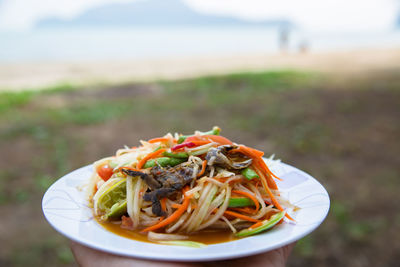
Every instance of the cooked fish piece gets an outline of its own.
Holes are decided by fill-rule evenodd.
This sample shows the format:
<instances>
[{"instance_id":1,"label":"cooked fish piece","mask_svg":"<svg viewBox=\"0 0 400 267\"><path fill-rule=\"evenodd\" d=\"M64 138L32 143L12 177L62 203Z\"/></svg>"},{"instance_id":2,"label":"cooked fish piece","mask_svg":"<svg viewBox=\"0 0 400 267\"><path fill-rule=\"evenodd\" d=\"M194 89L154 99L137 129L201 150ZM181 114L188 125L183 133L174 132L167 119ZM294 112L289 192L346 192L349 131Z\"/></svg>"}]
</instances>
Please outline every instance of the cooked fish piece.
<instances>
[{"instance_id":1,"label":"cooked fish piece","mask_svg":"<svg viewBox=\"0 0 400 267\"><path fill-rule=\"evenodd\" d=\"M184 186L192 181L193 168L187 167L179 165L174 167L168 167L164 168L159 166L156 166L151 169L149 174L142 172L125 169L123 169L123 172L131 176L138 176L142 178L150 188L150 191L145 193L143 197L145 201L152 201L152 213L158 216L162 216L165 215L161 208L160 199L171 196L177 191L181 190Z\"/></svg>"},{"instance_id":2,"label":"cooked fish piece","mask_svg":"<svg viewBox=\"0 0 400 267\"><path fill-rule=\"evenodd\" d=\"M225 167L229 167L235 169L242 169L247 167L251 165L252 161L253 160L248 158L244 155L240 154L229 154L229 150L230 151L237 148L237 146L233 145L221 145L223 146L219 146L216 148L210 148L206 156L206 160L207 160L209 166L215 165L219 165Z\"/></svg>"}]
</instances>

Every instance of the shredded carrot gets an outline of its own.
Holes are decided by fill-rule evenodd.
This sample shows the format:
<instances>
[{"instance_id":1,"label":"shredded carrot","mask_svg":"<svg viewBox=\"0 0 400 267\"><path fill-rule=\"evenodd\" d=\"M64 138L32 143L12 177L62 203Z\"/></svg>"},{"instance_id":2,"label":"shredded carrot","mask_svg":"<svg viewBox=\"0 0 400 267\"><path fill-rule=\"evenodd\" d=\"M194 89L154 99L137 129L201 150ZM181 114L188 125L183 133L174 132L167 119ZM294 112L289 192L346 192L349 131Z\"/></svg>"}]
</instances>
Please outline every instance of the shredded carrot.
<instances>
[{"instance_id":1,"label":"shredded carrot","mask_svg":"<svg viewBox=\"0 0 400 267\"><path fill-rule=\"evenodd\" d=\"M235 149L231 151L234 152L240 152L252 158L261 158L264 154L265 153L259 150L242 145L240 145L238 149Z\"/></svg>"},{"instance_id":2,"label":"shredded carrot","mask_svg":"<svg viewBox=\"0 0 400 267\"><path fill-rule=\"evenodd\" d=\"M283 211L283 209L282 207L276 199L272 192L271 191L269 187L266 179L263 173L257 168L255 168L255 170L260 177L262 183L264 188L269 196L270 196L272 202L276 208L277 208L281 211ZM294 221L294 220L287 212L285 216L291 220Z\"/></svg>"},{"instance_id":3,"label":"shredded carrot","mask_svg":"<svg viewBox=\"0 0 400 267\"><path fill-rule=\"evenodd\" d=\"M181 207L183 205L181 204L177 204L175 203L171 205L172 208L177 209ZM196 204L192 204L192 209L196 209L197 207L197 205Z\"/></svg>"},{"instance_id":4,"label":"shredded carrot","mask_svg":"<svg viewBox=\"0 0 400 267\"><path fill-rule=\"evenodd\" d=\"M215 178L216 177L212 178L215 179L219 181L224 183L225 182L229 179L229 177L225 177Z\"/></svg>"},{"instance_id":5,"label":"shredded carrot","mask_svg":"<svg viewBox=\"0 0 400 267\"><path fill-rule=\"evenodd\" d=\"M260 179L264 188L270 197L272 202L278 209L282 211L283 209L280 205L278 201L277 201L275 197L272 193L269 187L266 179L263 173L257 168L255 168L256 173L260 176Z\"/></svg>"},{"instance_id":6,"label":"shredded carrot","mask_svg":"<svg viewBox=\"0 0 400 267\"><path fill-rule=\"evenodd\" d=\"M167 198L162 198L160 202L161 202L161 205L162 211L166 212L166 202Z\"/></svg>"},{"instance_id":7,"label":"shredded carrot","mask_svg":"<svg viewBox=\"0 0 400 267\"><path fill-rule=\"evenodd\" d=\"M264 161L265 160L259 159L259 163L264 170L272 176L281 181L282 181L282 179L278 177L274 174L273 174Z\"/></svg>"},{"instance_id":8,"label":"shredded carrot","mask_svg":"<svg viewBox=\"0 0 400 267\"><path fill-rule=\"evenodd\" d=\"M243 195L249 198L253 201L256 206L256 211L260 210L259 209L259 203L255 196L252 194L244 191L236 190L232 190L232 193L234 193L238 194Z\"/></svg>"},{"instance_id":9,"label":"shredded carrot","mask_svg":"<svg viewBox=\"0 0 400 267\"><path fill-rule=\"evenodd\" d=\"M192 195L188 196L185 195L182 205L172 214L170 216L154 225L146 228L142 231L144 232L153 231L157 229L161 228L177 220L186 210L190 202L190 200L192 197ZM188 187L187 187L182 191L185 192L188 190Z\"/></svg>"},{"instance_id":10,"label":"shredded carrot","mask_svg":"<svg viewBox=\"0 0 400 267\"><path fill-rule=\"evenodd\" d=\"M242 145L240 145L238 149L232 150L232 151L236 152L240 152L253 159L254 163L252 164L254 165L267 173L267 179L269 187L270 187L275 190L278 189L278 188L273 178L274 177L280 180L282 180L280 178L273 174L265 163L262 157L264 154L264 152L255 149Z\"/></svg>"},{"instance_id":11,"label":"shredded carrot","mask_svg":"<svg viewBox=\"0 0 400 267\"><path fill-rule=\"evenodd\" d=\"M187 142L199 141L203 140L199 137L201 136L191 136L187 137L184 141L184 143Z\"/></svg>"},{"instance_id":12,"label":"shredded carrot","mask_svg":"<svg viewBox=\"0 0 400 267\"><path fill-rule=\"evenodd\" d=\"M240 179L232 180L229 182L229 184L233 183L237 183L245 181L244 180L244 178Z\"/></svg>"},{"instance_id":13,"label":"shredded carrot","mask_svg":"<svg viewBox=\"0 0 400 267\"><path fill-rule=\"evenodd\" d=\"M266 204L271 205L272 203L264 198L265 199L263 199Z\"/></svg>"},{"instance_id":14,"label":"shredded carrot","mask_svg":"<svg viewBox=\"0 0 400 267\"><path fill-rule=\"evenodd\" d=\"M267 166L262 158L264 154L264 152L242 145L240 145L238 149L232 150L232 152L239 152L253 159L254 163L252 164L264 171L268 174L267 179L268 177L268 186L275 190L278 189L278 188L275 182L272 177L274 177L280 180L282 180L281 179L272 173Z\"/></svg>"},{"instance_id":15,"label":"shredded carrot","mask_svg":"<svg viewBox=\"0 0 400 267\"><path fill-rule=\"evenodd\" d=\"M253 222L261 222L261 221L242 214L231 211L228 211L228 210L223 213L229 215L230 215L241 219Z\"/></svg>"},{"instance_id":16,"label":"shredded carrot","mask_svg":"<svg viewBox=\"0 0 400 267\"><path fill-rule=\"evenodd\" d=\"M262 167L260 163L262 161L263 163L263 160L261 159L254 159L254 161L253 165L257 168L264 171L266 174L267 181L268 185L271 189L277 190L278 188L275 182L269 172L266 171L265 168Z\"/></svg>"},{"instance_id":17,"label":"shredded carrot","mask_svg":"<svg viewBox=\"0 0 400 267\"><path fill-rule=\"evenodd\" d=\"M197 141L194 140L189 142L192 143L196 145L196 146L200 146L211 143L212 142L207 140L205 141L201 140Z\"/></svg>"},{"instance_id":18,"label":"shredded carrot","mask_svg":"<svg viewBox=\"0 0 400 267\"><path fill-rule=\"evenodd\" d=\"M249 208L250 207L246 207L242 208L230 208L230 210L239 211L237 212L242 212L246 213L253 214L257 212L257 210Z\"/></svg>"},{"instance_id":19,"label":"shredded carrot","mask_svg":"<svg viewBox=\"0 0 400 267\"><path fill-rule=\"evenodd\" d=\"M159 149L155 151L148 154L138 162L137 167L137 169L141 169L146 162L150 159L153 158L166 151L165 147L164 149Z\"/></svg>"},{"instance_id":20,"label":"shredded carrot","mask_svg":"<svg viewBox=\"0 0 400 267\"><path fill-rule=\"evenodd\" d=\"M160 137L158 138L154 138L147 141L147 142L152 143L163 142L167 142L171 139L169 138L164 137Z\"/></svg>"},{"instance_id":21,"label":"shredded carrot","mask_svg":"<svg viewBox=\"0 0 400 267\"><path fill-rule=\"evenodd\" d=\"M184 142L191 143L193 143L197 145L202 145L212 142L209 140L202 137L204 136L191 136L187 138L186 138Z\"/></svg>"},{"instance_id":22,"label":"shredded carrot","mask_svg":"<svg viewBox=\"0 0 400 267\"><path fill-rule=\"evenodd\" d=\"M219 181L224 183L225 182L232 177L227 177L215 178L215 177L211 179L215 179ZM244 179L242 178L240 179L235 179L229 182L230 183L244 182L243 181Z\"/></svg>"},{"instance_id":23,"label":"shredded carrot","mask_svg":"<svg viewBox=\"0 0 400 267\"><path fill-rule=\"evenodd\" d=\"M93 189L94 187L93 196L98 190L98 188L97 183L95 183Z\"/></svg>"},{"instance_id":24,"label":"shredded carrot","mask_svg":"<svg viewBox=\"0 0 400 267\"><path fill-rule=\"evenodd\" d=\"M205 172L207 163L207 160L204 160L202 164L202 168L200 172L198 173L197 177L201 177Z\"/></svg>"},{"instance_id":25,"label":"shredded carrot","mask_svg":"<svg viewBox=\"0 0 400 267\"><path fill-rule=\"evenodd\" d=\"M172 208L177 209L181 207L183 205L181 204L177 204L175 203L171 205Z\"/></svg>"},{"instance_id":26,"label":"shredded carrot","mask_svg":"<svg viewBox=\"0 0 400 267\"><path fill-rule=\"evenodd\" d=\"M206 142L202 144L206 144L212 142L210 141L218 143L221 145L229 145L234 144L230 140L222 136L216 135L203 135L201 136L193 136L186 138L185 142L190 142L194 143L199 142Z\"/></svg>"},{"instance_id":27,"label":"shredded carrot","mask_svg":"<svg viewBox=\"0 0 400 267\"><path fill-rule=\"evenodd\" d=\"M206 139L213 140L211 141L216 142L222 145L232 145L233 143L233 142L226 138L222 136L218 135L203 135L202 137Z\"/></svg>"},{"instance_id":28,"label":"shredded carrot","mask_svg":"<svg viewBox=\"0 0 400 267\"><path fill-rule=\"evenodd\" d=\"M253 229L262 225L263 222L261 221L262 222L258 222L254 224L249 227L251 229Z\"/></svg>"}]
</instances>

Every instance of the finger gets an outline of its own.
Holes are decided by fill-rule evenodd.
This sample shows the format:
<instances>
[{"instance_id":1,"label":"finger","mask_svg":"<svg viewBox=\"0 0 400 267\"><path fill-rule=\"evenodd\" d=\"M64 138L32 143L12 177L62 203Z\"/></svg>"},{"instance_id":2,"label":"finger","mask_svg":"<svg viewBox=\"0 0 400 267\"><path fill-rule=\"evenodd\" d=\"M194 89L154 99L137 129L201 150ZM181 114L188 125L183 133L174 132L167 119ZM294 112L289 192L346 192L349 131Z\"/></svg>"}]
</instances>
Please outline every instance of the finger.
<instances>
[{"instance_id":1,"label":"finger","mask_svg":"<svg viewBox=\"0 0 400 267\"><path fill-rule=\"evenodd\" d=\"M97 250L92 249L82 245L75 242L71 242L71 249L75 257L78 264L83 267L130 267L135 266L154 267L158 266L165 267L182 267L191 266L189 267L197 266L197 264L169 262L155 261L145 260L141 259L124 257L111 254Z\"/></svg>"},{"instance_id":2,"label":"finger","mask_svg":"<svg viewBox=\"0 0 400 267\"><path fill-rule=\"evenodd\" d=\"M244 266L248 267L257 266L280 267L284 267L289 256L292 250L296 243L290 243L292 244L264 253L247 257L240 258L232 260L221 261L211 262L205 263L206 266L221 266L240 267Z\"/></svg>"}]
</instances>

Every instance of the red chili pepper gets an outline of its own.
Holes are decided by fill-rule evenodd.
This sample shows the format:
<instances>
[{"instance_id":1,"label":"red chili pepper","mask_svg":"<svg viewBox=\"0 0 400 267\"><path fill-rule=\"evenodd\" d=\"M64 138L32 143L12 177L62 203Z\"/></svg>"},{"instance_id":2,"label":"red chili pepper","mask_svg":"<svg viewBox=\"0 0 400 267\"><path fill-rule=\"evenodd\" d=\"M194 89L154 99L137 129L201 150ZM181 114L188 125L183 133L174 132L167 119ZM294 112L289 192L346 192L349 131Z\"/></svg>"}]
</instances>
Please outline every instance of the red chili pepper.
<instances>
[{"instance_id":1,"label":"red chili pepper","mask_svg":"<svg viewBox=\"0 0 400 267\"><path fill-rule=\"evenodd\" d=\"M172 151L174 151L184 147L188 147L188 148L196 146L194 143L190 142L184 142L186 143L179 144L171 148Z\"/></svg>"}]
</instances>

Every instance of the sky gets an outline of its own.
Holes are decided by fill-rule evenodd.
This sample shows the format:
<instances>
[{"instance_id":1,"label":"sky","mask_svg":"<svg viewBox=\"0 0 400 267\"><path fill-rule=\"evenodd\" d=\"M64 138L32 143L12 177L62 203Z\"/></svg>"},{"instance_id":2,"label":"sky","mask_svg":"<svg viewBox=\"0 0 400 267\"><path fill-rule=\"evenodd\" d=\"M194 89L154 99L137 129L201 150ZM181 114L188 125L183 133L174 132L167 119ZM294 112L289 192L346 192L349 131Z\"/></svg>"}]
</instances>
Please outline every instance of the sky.
<instances>
[{"instance_id":1,"label":"sky","mask_svg":"<svg viewBox=\"0 0 400 267\"><path fill-rule=\"evenodd\" d=\"M300 29L312 32L351 32L386 31L392 29L400 14L400 0L278 0L181 0L194 10L204 14L227 15L248 20L288 19L298 25ZM0 0L0 30L26 30L31 28L40 20L47 17L56 17L66 19L75 17L90 9L107 4L140 1L146 0Z\"/></svg>"}]
</instances>

